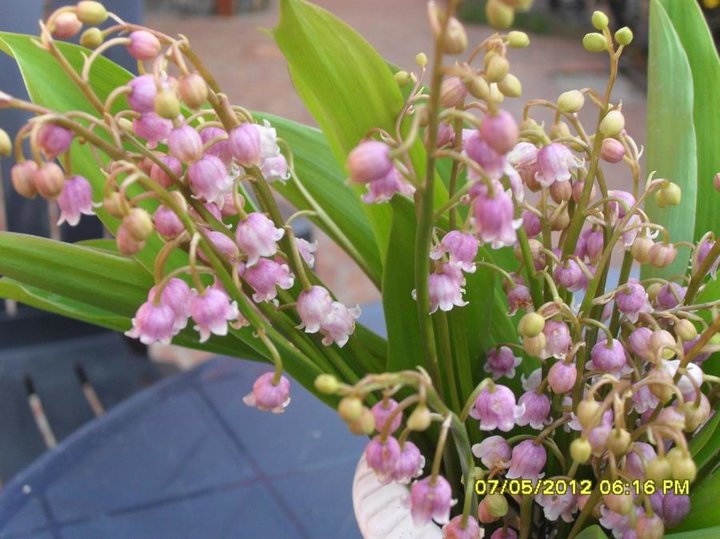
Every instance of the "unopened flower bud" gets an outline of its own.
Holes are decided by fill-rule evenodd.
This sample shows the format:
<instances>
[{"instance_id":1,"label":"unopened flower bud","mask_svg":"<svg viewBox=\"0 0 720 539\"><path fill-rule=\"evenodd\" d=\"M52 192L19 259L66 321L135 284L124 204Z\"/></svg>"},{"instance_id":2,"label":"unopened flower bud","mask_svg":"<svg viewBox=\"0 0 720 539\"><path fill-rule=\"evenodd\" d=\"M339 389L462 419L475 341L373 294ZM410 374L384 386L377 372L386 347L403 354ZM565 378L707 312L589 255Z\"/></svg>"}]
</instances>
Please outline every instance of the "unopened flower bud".
<instances>
[{"instance_id":1,"label":"unopened flower bud","mask_svg":"<svg viewBox=\"0 0 720 539\"><path fill-rule=\"evenodd\" d=\"M430 410L424 404L419 404L408 417L406 425L409 430L421 432L426 430L430 426L432 419Z\"/></svg>"},{"instance_id":2,"label":"unopened flower bud","mask_svg":"<svg viewBox=\"0 0 720 539\"><path fill-rule=\"evenodd\" d=\"M675 354L675 348L677 344L672 334L665 330L654 330L650 339L650 344L657 357L658 355L664 359L671 359Z\"/></svg>"},{"instance_id":3,"label":"unopened flower bud","mask_svg":"<svg viewBox=\"0 0 720 539\"><path fill-rule=\"evenodd\" d=\"M141 208L133 208L123 220L123 225L128 233L136 240L140 242L146 240L154 230L152 219L148 212Z\"/></svg>"},{"instance_id":4,"label":"unopened flower bud","mask_svg":"<svg viewBox=\"0 0 720 539\"><path fill-rule=\"evenodd\" d=\"M682 194L681 188L676 184L671 182L665 182L655 194L655 201L659 208L664 208L680 205Z\"/></svg>"},{"instance_id":5,"label":"unopened flower bud","mask_svg":"<svg viewBox=\"0 0 720 539\"><path fill-rule=\"evenodd\" d=\"M496 152L500 154L505 154L514 148L517 143L519 134L519 130L516 122L512 115L506 111L501 110L494 114L488 112L483 119L480 129L480 134L483 140Z\"/></svg>"},{"instance_id":6,"label":"unopened flower bud","mask_svg":"<svg viewBox=\"0 0 720 539\"><path fill-rule=\"evenodd\" d=\"M525 337L534 337L542 333L545 326L545 321L544 317L534 312L524 314L518 325L518 330L519 334Z\"/></svg>"},{"instance_id":7,"label":"unopened flower bud","mask_svg":"<svg viewBox=\"0 0 720 539\"><path fill-rule=\"evenodd\" d=\"M75 13L69 11L67 12L63 12L59 14L54 18L52 26L50 30L53 36L59 39L70 39L78 33L82 27L82 24Z\"/></svg>"},{"instance_id":8,"label":"unopened flower bud","mask_svg":"<svg viewBox=\"0 0 720 539\"><path fill-rule=\"evenodd\" d=\"M199 108L203 104L207 98L208 92L206 83L202 76L197 73L190 73L180 78L178 82L178 92L183 102L190 108L194 110Z\"/></svg>"},{"instance_id":9,"label":"unopened flower bud","mask_svg":"<svg viewBox=\"0 0 720 539\"><path fill-rule=\"evenodd\" d=\"M693 482L697 475L697 467L694 461L689 455L685 455L685 456L671 461L671 470L672 478L679 481L684 481Z\"/></svg>"},{"instance_id":10,"label":"unopened flower bud","mask_svg":"<svg viewBox=\"0 0 720 539\"><path fill-rule=\"evenodd\" d=\"M510 65L508 61L505 57L495 53L491 53L486 58L485 75L488 82L500 82L509 73Z\"/></svg>"},{"instance_id":11,"label":"unopened flower bud","mask_svg":"<svg viewBox=\"0 0 720 539\"><path fill-rule=\"evenodd\" d=\"M119 118L117 122L118 125L123 131L130 132L133 130L133 125L132 121L126 118Z\"/></svg>"},{"instance_id":12,"label":"unopened flower bud","mask_svg":"<svg viewBox=\"0 0 720 539\"><path fill-rule=\"evenodd\" d=\"M9 156L12 151L12 143L9 136L5 130L0 129L0 156Z\"/></svg>"},{"instance_id":13,"label":"unopened flower bud","mask_svg":"<svg viewBox=\"0 0 720 539\"><path fill-rule=\"evenodd\" d=\"M359 398L350 396L342 399L339 404L338 409L338 413L343 420L347 422L355 421L361 417L364 407L362 402Z\"/></svg>"},{"instance_id":14,"label":"unopened flower bud","mask_svg":"<svg viewBox=\"0 0 720 539\"><path fill-rule=\"evenodd\" d=\"M358 183L367 183L382 179L392 170L392 161L389 154L390 148L384 143L379 141L371 140L362 142L349 153L346 164L348 170L352 181Z\"/></svg>"},{"instance_id":15,"label":"unopened flower bud","mask_svg":"<svg viewBox=\"0 0 720 539\"><path fill-rule=\"evenodd\" d=\"M500 518L506 515L509 509L509 505L505 496L499 493L494 493L486 496L483 500L490 515L497 518Z\"/></svg>"},{"instance_id":16,"label":"unopened flower bud","mask_svg":"<svg viewBox=\"0 0 720 539\"><path fill-rule=\"evenodd\" d=\"M623 114L618 110L612 110L606 114L599 126L600 132L606 137L614 137L620 134L625 126L625 120Z\"/></svg>"},{"instance_id":17,"label":"unopened flower bud","mask_svg":"<svg viewBox=\"0 0 720 539\"><path fill-rule=\"evenodd\" d=\"M656 514L641 514L637 519L637 523L635 527L635 536L639 539L662 539L664 536L664 524L662 519Z\"/></svg>"},{"instance_id":18,"label":"unopened flower bud","mask_svg":"<svg viewBox=\"0 0 720 539\"><path fill-rule=\"evenodd\" d=\"M557 100L557 105L559 110L566 113L575 113L582 109L585 101L583 93L578 90L571 90L561 94Z\"/></svg>"},{"instance_id":19,"label":"unopened flower bud","mask_svg":"<svg viewBox=\"0 0 720 539\"><path fill-rule=\"evenodd\" d=\"M470 79L467 83L467 88L470 94L474 97L478 99L486 100L486 101L490 99L490 86L486 80L481 76L477 76Z\"/></svg>"},{"instance_id":20,"label":"unopened flower bud","mask_svg":"<svg viewBox=\"0 0 720 539\"><path fill-rule=\"evenodd\" d=\"M542 357L543 353L545 349L547 340L546 336L542 332L541 334L531 337L523 337L522 345L525 352L529 355L533 357Z\"/></svg>"},{"instance_id":21,"label":"unopened flower bud","mask_svg":"<svg viewBox=\"0 0 720 539\"><path fill-rule=\"evenodd\" d=\"M446 31L442 41L442 48L446 54L461 54L467 47L467 36L464 27L457 18L451 17L448 21Z\"/></svg>"},{"instance_id":22,"label":"unopened flower bud","mask_svg":"<svg viewBox=\"0 0 720 539\"><path fill-rule=\"evenodd\" d=\"M468 93L467 89L459 77L453 76L444 79L441 86L440 97L441 102L444 107L449 108L459 105L464 101Z\"/></svg>"},{"instance_id":23,"label":"unopened flower bud","mask_svg":"<svg viewBox=\"0 0 720 539\"><path fill-rule=\"evenodd\" d=\"M614 37L618 44L626 46L632 42L633 38L633 33L631 29L627 27L623 27L617 30Z\"/></svg>"},{"instance_id":24,"label":"unopened flower bud","mask_svg":"<svg viewBox=\"0 0 720 539\"><path fill-rule=\"evenodd\" d=\"M702 405L698 406L691 400L680 405L679 409L685 417L685 431L690 433L695 431L708 417L708 411Z\"/></svg>"},{"instance_id":25,"label":"unopened flower bud","mask_svg":"<svg viewBox=\"0 0 720 539\"><path fill-rule=\"evenodd\" d=\"M511 74L507 74L498 84L498 88L503 95L507 97L514 98L522 96L522 85L519 79L515 75Z\"/></svg>"},{"instance_id":26,"label":"unopened flower bud","mask_svg":"<svg viewBox=\"0 0 720 539\"><path fill-rule=\"evenodd\" d=\"M136 30L129 35L130 42L127 47L128 53L135 59L141 61L148 61L157 57L162 48L161 44L157 37L151 33L145 30Z\"/></svg>"},{"instance_id":27,"label":"unopened flower bud","mask_svg":"<svg viewBox=\"0 0 720 539\"><path fill-rule=\"evenodd\" d=\"M682 319L675 323L675 333L678 337L684 341L690 341L694 339L697 335L697 330L694 324L690 320Z\"/></svg>"},{"instance_id":28,"label":"unopened flower bud","mask_svg":"<svg viewBox=\"0 0 720 539\"><path fill-rule=\"evenodd\" d=\"M561 211L553 216L550 221L550 226L553 231L561 231L565 229L569 226L570 220L569 211L566 205ZM564 183L570 183L568 182L561 182Z\"/></svg>"},{"instance_id":29,"label":"unopened flower bud","mask_svg":"<svg viewBox=\"0 0 720 539\"><path fill-rule=\"evenodd\" d=\"M673 244L665 243L656 243L649 249L649 263L655 267L662 268L669 266L675 259L677 255L677 250Z\"/></svg>"},{"instance_id":30,"label":"unopened flower bud","mask_svg":"<svg viewBox=\"0 0 720 539\"><path fill-rule=\"evenodd\" d=\"M95 26L103 23L108 18L108 14L104 6L100 2L89 0L83 0L77 3L76 12L77 18L83 23L88 25Z\"/></svg>"},{"instance_id":31,"label":"unopened flower bud","mask_svg":"<svg viewBox=\"0 0 720 539\"><path fill-rule=\"evenodd\" d=\"M611 493L603 495L603 503L611 510L619 514L624 515L628 514L634 505L632 496L628 493L618 494L613 494Z\"/></svg>"},{"instance_id":32,"label":"unopened flower bud","mask_svg":"<svg viewBox=\"0 0 720 539\"><path fill-rule=\"evenodd\" d=\"M609 450L612 453L617 457L624 455L629 450L632 439L630 434L625 428L616 428L611 430L607 438L606 443Z\"/></svg>"},{"instance_id":33,"label":"unopened flower bud","mask_svg":"<svg viewBox=\"0 0 720 539\"><path fill-rule=\"evenodd\" d=\"M26 160L14 165L11 170L11 180L14 188L20 195L26 198L32 198L36 196L37 192L34 182L34 178L38 170L38 164L34 161L28 161Z\"/></svg>"},{"instance_id":34,"label":"unopened flower bud","mask_svg":"<svg viewBox=\"0 0 720 539\"><path fill-rule=\"evenodd\" d=\"M394 74L395 80L401 88L406 85L411 82L411 75L406 71L399 71Z\"/></svg>"},{"instance_id":35,"label":"unopened flower bud","mask_svg":"<svg viewBox=\"0 0 720 539\"><path fill-rule=\"evenodd\" d=\"M80 39L80 44L84 47L90 49L94 49L101 45L104 40L104 36L101 30L95 27L91 27L93 28L89 28L82 33Z\"/></svg>"},{"instance_id":36,"label":"unopened flower bud","mask_svg":"<svg viewBox=\"0 0 720 539\"><path fill-rule=\"evenodd\" d=\"M103 202L103 206L106 211L112 216L118 218L124 217L127 206L127 203L123 199L119 192L113 192L104 198Z\"/></svg>"},{"instance_id":37,"label":"unopened flower bud","mask_svg":"<svg viewBox=\"0 0 720 539\"><path fill-rule=\"evenodd\" d=\"M154 100L154 109L157 115L163 118L171 120L176 118L180 113L180 103L174 92L166 89L162 89L156 93Z\"/></svg>"},{"instance_id":38,"label":"unopened flower bud","mask_svg":"<svg viewBox=\"0 0 720 539\"><path fill-rule=\"evenodd\" d=\"M602 34L596 33L587 33L583 38L582 42L584 47L588 52L592 52L596 53L605 51L607 48L607 43L606 39Z\"/></svg>"},{"instance_id":39,"label":"unopened flower bud","mask_svg":"<svg viewBox=\"0 0 720 539\"><path fill-rule=\"evenodd\" d=\"M491 26L497 29L506 29L510 27L514 20L514 9L504 3L500 0L488 0L485 9L486 19Z\"/></svg>"},{"instance_id":40,"label":"unopened flower bud","mask_svg":"<svg viewBox=\"0 0 720 539\"><path fill-rule=\"evenodd\" d=\"M134 238L123 224L117 229L116 244L120 253L129 256L135 255L143 249L145 245L145 241L139 241Z\"/></svg>"},{"instance_id":41,"label":"unopened flower bud","mask_svg":"<svg viewBox=\"0 0 720 539\"><path fill-rule=\"evenodd\" d=\"M672 378L666 370L654 368L650 370L646 378L648 382L648 388L653 395L663 404L667 403L671 399L674 394L672 388L673 382Z\"/></svg>"},{"instance_id":42,"label":"unopened flower bud","mask_svg":"<svg viewBox=\"0 0 720 539\"><path fill-rule=\"evenodd\" d=\"M73 140L73 136L72 132L65 128L54 124L48 123L41 126L37 135L37 143L40 147L42 151L48 159L52 159L66 152L69 148Z\"/></svg>"},{"instance_id":43,"label":"unopened flower bud","mask_svg":"<svg viewBox=\"0 0 720 539\"><path fill-rule=\"evenodd\" d=\"M594 28L598 30L602 30L608 27L609 21L608 17L603 11L597 10L592 13L591 21Z\"/></svg>"},{"instance_id":44,"label":"unopened flower bud","mask_svg":"<svg viewBox=\"0 0 720 539\"><path fill-rule=\"evenodd\" d=\"M646 480L650 480L658 484L672 476L672 471L670 463L666 458L659 456L657 458L647 462L645 466L645 476Z\"/></svg>"},{"instance_id":45,"label":"unopened flower bud","mask_svg":"<svg viewBox=\"0 0 720 539\"><path fill-rule=\"evenodd\" d=\"M578 405L575 413L581 425L586 429L596 425L598 413L600 409L600 404L594 400L582 400Z\"/></svg>"},{"instance_id":46,"label":"unopened flower bud","mask_svg":"<svg viewBox=\"0 0 720 539\"><path fill-rule=\"evenodd\" d=\"M53 162L49 162L41 166L34 175L34 185L38 193L46 199L55 200L62 192L65 180L63 171L60 166Z\"/></svg>"},{"instance_id":47,"label":"unopened flower bud","mask_svg":"<svg viewBox=\"0 0 720 539\"><path fill-rule=\"evenodd\" d=\"M605 161L611 163L618 163L625 157L625 149L622 143L613 138L605 138L602 143L600 157Z\"/></svg>"},{"instance_id":48,"label":"unopened flower bud","mask_svg":"<svg viewBox=\"0 0 720 539\"><path fill-rule=\"evenodd\" d=\"M528 35L524 32L520 31L512 31L507 34L507 43L509 47L514 48L526 48L529 44L530 40Z\"/></svg>"},{"instance_id":49,"label":"unopened flower bud","mask_svg":"<svg viewBox=\"0 0 720 539\"><path fill-rule=\"evenodd\" d=\"M365 435L366 436L372 434L375 430L375 420L373 415L369 408L365 407L362 407L361 413L359 418L353 421L348 422L348 428L353 434L361 436Z\"/></svg>"},{"instance_id":50,"label":"unopened flower bud","mask_svg":"<svg viewBox=\"0 0 720 539\"><path fill-rule=\"evenodd\" d=\"M322 374L317 377L314 382L315 388L320 392L324 394L335 394L340 386L339 382L335 376L328 374Z\"/></svg>"},{"instance_id":51,"label":"unopened flower bud","mask_svg":"<svg viewBox=\"0 0 720 539\"><path fill-rule=\"evenodd\" d=\"M641 264L645 264L649 262L650 258L650 250L654 244L654 242L648 238L643 236L637 236L634 241L631 247L631 253L634 259ZM612 140L611 138L606 140Z\"/></svg>"},{"instance_id":52,"label":"unopened flower bud","mask_svg":"<svg viewBox=\"0 0 720 539\"><path fill-rule=\"evenodd\" d=\"M196 161L202 157L203 151L203 145L201 137L195 129L188 125L183 125L172 130L168 137L168 145L169 153L183 163L190 163Z\"/></svg>"},{"instance_id":53,"label":"unopened flower bud","mask_svg":"<svg viewBox=\"0 0 720 539\"><path fill-rule=\"evenodd\" d=\"M427 65L428 61L426 54L421 52L416 55L415 58L416 65L418 65L418 67L423 68Z\"/></svg>"},{"instance_id":54,"label":"unopened flower bud","mask_svg":"<svg viewBox=\"0 0 720 539\"><path fill-rule=\"evenodd\" d=\"M583 436L574 440L573 440L570 446L570 455L574 461L581 464L587 462L592 453L592 447L589 441Z\"/></svg>"}]
</instances>

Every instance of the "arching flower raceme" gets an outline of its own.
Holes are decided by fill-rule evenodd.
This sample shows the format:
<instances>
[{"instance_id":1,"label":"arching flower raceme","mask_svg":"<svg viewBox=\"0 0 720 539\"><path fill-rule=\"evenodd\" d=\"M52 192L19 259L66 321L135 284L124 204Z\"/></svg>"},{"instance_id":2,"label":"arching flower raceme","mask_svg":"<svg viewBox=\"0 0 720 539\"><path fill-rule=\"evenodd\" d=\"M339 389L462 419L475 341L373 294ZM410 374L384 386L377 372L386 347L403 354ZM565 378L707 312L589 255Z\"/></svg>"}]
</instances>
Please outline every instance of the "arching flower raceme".
<instances>
[{"instance_id":1,"label":"arching flower raceme","mask_svg":"<svg viewBox=\"0 0 720 539\"><path fill-rule=\"evenodd\" d=\"M242 275L246 282L254 289L253 300L256 302L270 301L275 299L277 295L277 287L285 290L290 289L294 283L294 278L287 264L282 264L266 258L261 258L251 267L246 267Z\"/></svg>"},{"instance_id":2,"label":"arching flower raceme","mask_svg":"<svg viewBox=\"0 0 720 539\"><path fill-rule=\"evenodd\" d=\"M63 186L63 190L57 200L59 206L61 211L57 225L67 222L69 226L74 226L79 223L81 215L93 215L92 188L90 184L84 177L76 175L66 179Z\"/></svg>"},{"instance_id":3,"label":"arching flower raceme","mask_svg":"<svg viewBox=\"0 0 720 539\"><path fill-rule=\"evenodd\" d=\"M130 337L138 339L144 344L148 345L158 342L165 344L169 344L173 335L175 334L175 328L176 314L170 306L162 304L155 305L151 300L141 305L132 321L132 328L124 334Z\"/></svg>"},{"instance_id":4,"label":"arching flower raceme","mask_svg":"<svg viewBox=\"0 0 720 539\"><path fill-rule=\"evenodd\" d=\"M222 336L227 335L228 327L228 322L237 319L239 315L237 304L231 301L226 292L214 287L205 288L204 294L196 292L191 299L190 308L190 313L195 323L194 329L198 331L200 335L200 342L204 342L208 340L211 334Z\"/></svg>"},{"instance_id":5,"label":"arching flower raceme","mask_svg":"<svg viewBox=\"0 0 720 539\"><path fill-rule=\"evenodd\" d=\"M516 418L519 414L517 408L514 392L505 386L496 384L493 389L487 387L483 389L477 398L470 412L470 416L480 421L480 430L492 430L496 429L506 432L510 431L514 427Z\"/></svg>"},{"instance_id":6,"label":"arching flower raceme","mask_svg":"<svg viewBox=\"0 0 720 539\"><path fill-rule=\"evenodd\" d=\"M276 255L278 247L277 243L284 235L285 231L280 228L276 228L271 220L261 213L253 212L248 215L246 219L238 223L236 231L236 241L241 251L247 255L247 259L246 266L250 267L257 263L260 257L266 257Z\"/></svg>"},{"instance_id":7,"label":"arching flower raceme","mask_svg":"<svg viewBox=\"0 0 720 539\"><path fill-rule=\"evenodd\" d=\"M253 385L252 391L243 398L244 403L249 406L257 408L262 411L269 411L273 413L282 413L290 402L290 382L285 376L281 376L277 384L272 383L275 376L274 372L267 372L260 376Z\"/></svg>"},{"instance_id":8,"label":"arching flower raceme","mask_svg":"<svg viewBox=\"0 0 720 539\"><path fill-rule=\"evenodd\" d=\"M412 518L416 526L422 525L427 523L432 519L439 523L446 523L449 519L450 510L455 501L452 498L452 490L447 480L441 476L437 476L434 483L431 476L416 482L412 484L410 495L410 505Z\"/></svg>"}]
</instances>

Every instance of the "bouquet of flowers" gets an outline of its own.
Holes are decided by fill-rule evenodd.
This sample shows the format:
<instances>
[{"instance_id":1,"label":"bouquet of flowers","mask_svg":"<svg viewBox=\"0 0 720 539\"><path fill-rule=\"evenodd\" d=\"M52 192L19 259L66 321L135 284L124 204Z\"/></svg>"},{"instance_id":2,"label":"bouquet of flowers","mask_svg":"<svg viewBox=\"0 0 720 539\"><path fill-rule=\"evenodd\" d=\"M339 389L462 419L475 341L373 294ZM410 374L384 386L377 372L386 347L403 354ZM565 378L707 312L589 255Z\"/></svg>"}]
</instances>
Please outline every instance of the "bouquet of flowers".
<instances>
[{"instance_id":1,"label":"bouquet of flowers","mask_svg":"<svg viewBox=\"0 0 720 539\"><path fill-rule=\"evenodd\" d=\"M390 67L361 37L326 11L302 0L284 0L274 38L286 58L295 87L322 131L231 103L184 36L175 37L122 20L93 0L58 9L41 26L39 37L2 33L0 46L18 61L33 102L0 93L0 106L28 111L33 115L12 140L0 130L0 150L15 157L11 181L19 194L57 202L60 222L75 226L84 214L97 214L116 239L73 245L11 233L0 233L0 295L120 331L145 343L174 343L268 363L272 367L249 388L245 404L280 414L291 402L290 375L338 412L353 433L370 438L363 459L381 483L406 483L410 515L418 526L435 520L444 538L586 537L658 538L671 528L720 534L720 517L711 509L720 490L719 374L720 285L715 276L719 261L720 157L717 146L720 63L697 4L652 0L650 32L648 171L641 170L641 150L612 94L620 58L634 38L629 28L611 29L607 15L595 11L583 47L610 59L605 91L570 89L553 101L531 99L517 119L503 105L522 94L522 84L512 73L511 56L529 45L527 33L501 30L472 45L456 15L458 0L430 1L426 9L435 49L429 57L420 52L412 69ZM317 245L295 237L291 222L306 215L343 249L382 293L387 340L358 324L359 307L342 304L312 270ZM504 30L527 1L488 0L487 20ZM134 76L102 56L110 47L124 47L138 63ZM633 180L626 190L609 189L605 178L623 166ZM287 219L282 217L275 193L298 209ZM581 112L594 109L596 122L581 122ZM79 46L62 41L79 36Z\"/></svg>"}]
</instances>

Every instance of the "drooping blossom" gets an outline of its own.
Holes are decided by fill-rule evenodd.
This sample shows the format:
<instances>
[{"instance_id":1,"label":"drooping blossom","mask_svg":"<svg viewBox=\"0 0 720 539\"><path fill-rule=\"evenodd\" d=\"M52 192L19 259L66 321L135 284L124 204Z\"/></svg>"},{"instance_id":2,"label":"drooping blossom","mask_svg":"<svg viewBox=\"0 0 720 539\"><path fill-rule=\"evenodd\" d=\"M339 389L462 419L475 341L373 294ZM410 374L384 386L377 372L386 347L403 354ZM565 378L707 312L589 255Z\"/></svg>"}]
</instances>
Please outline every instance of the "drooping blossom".
<instances>
[{"instance_id":1,"label":"drooping blossom","mask_svg":"<svg viewBox=\"0 0 720 539\"><path fill-rule=\"evenodd\" d=\"M405 441L401 448L401 452L395 465L392 475L393 480L401 483L406 484L416 477L420 476L425 465L425 459L417 446L413 443L409 441Z\"/></svg>"},{"instance_id":2,"label":"drooping blossom","mask_svg":"<svg viewBox=\"0 0 720 539\"><path fill-rule=\"evenodd\" d=\"M260 257L266 257L275 255L278 249L277 242L283 237L285 232L283 229L275 227L273 222L262 213L254 212L248 215L246 219L239 222L236 231L236 241L240 249L247 257L246 265L250 267L257 263Z\"/></svg>"},{"instance_id":3,"label":"drooping blossom","mask_svg":"<svg viewBox=\"0 0 720 539\"><path fill-rule=\"evenodd\" d=\"M522 219L514 219L514 206L510 194L504 190L501 184L496 182L493 196L485 184L481 185L478 189L472 204L474 223L480 242L489 243L495 248L512 245L517 241L516 231L522 224Z\"/></svg>"},{"instance_id":4,"label":"drooping blossom","mask_svg":"<svg viewBox=\"0 0 720 539\"><path fill-rule=\"evenodd\" d=\"M188 177L190 187L196 197L208 202L214 203L221 209L226 201L224 195L232 189L234 180L230 177L224 164L219 158L213 155L205 155L188 166Z\"/></svg>"},{"instance_id":5,"label":"drooping blossom","mask_svg":"<svg viewBox=\"0 0 720 539\"><path fill-rule=\"evenodd\" d=\"M630 322L636 323L640 313L648 313L652 312L652 307L649 302L648 295L644 287L634 279L630 279L615 295L615 301L619 311L625 315Z\"/></svg>"},{"instance_id":6,"label":"drooping blossom","mask_svg":"<svg viewBox=\"0 0 720 539\"><path fill-rule=\"evenodd\" d=\"M176 317L175 313L171 307L161 303L157 305L152 301L148 301L141 305L132 321L132 328L124 334L130 337L138 339L144 344L148 345L158 342L165 344L169 344L172 337L175 333L174 329Z\"/></svg>"},{"instance_id":7,"label":"drooping blossom","mask_svg":"<svg viewBox=\"0 0 720 539\"><path fill-rule=\"evenodd\" d=\"M229 296L224 291L214 287L207 287L203 293L197 292L193 295L190 305L190 313L195 323L194 329L198 331L200 335L200 342L204 342L208 340L211 334L222 336L227 335L228 329L228 322L238 318L239 314L236 302L230 300Z\"/></svg>"},{"instance_id":8,"label":"drooping blossom","mask_svg":"<svg viewBox=\"0 0 720 539\"><path fill-rule=\"evenodd\" d=\"M188 318L190 315L190 304L192 296L191 290L187 283L181 279L175 277L168 280L165 284L160 295L159 303L171 307L175 317L173 327L174 332L182 330L186 327ZM148 293L148 301L152 302L156 300L157 286L153 286Z\"/></svg>"},{"instance_id":9,"label":"drooping blossom","mask_svg":"<svg viewBox=\"0 0 720 539\"><path fill-rule=\"evenodd\" d=\"M433 483L433 477L429 476L424 479L417 481L412 485L410 495L410 505L412 517L416 527L427 523L432 519L439 523L447 523L449 519L450 510L455 501L452 498L452 490L447 480L441 476L437 476Z\"/></svg>"},{"instance_id":10,"label":"drooping blossom","mask_svg":"<svg viewBox=\"0 0 720 539\"><path fill-rule=\"evenodd\" d=\"M444 266L441 270L430 274L428 283L430 299L430 313L434 313L438 308L443 311L449 311L455 306L464 306L468 303L463 300L463 295L464 291L463 286L465 281L461 271L448 264ZM416 292L413 290L413 297L416 297Z\"/></svg>"},{"instance_id":11,"label":"drooping blossom","mask_svg":"<svg viewBox=\"0 0 720 539\"><path fill-rule=\"evenodd\" d=\"M404 178L397 168L392 168L385 176L367 183L367 193L362 196L363 203L381 203L388 202L396 193L405 196L411 196L415 191L415 187L407 181Z\"/></svg>"},{"instance_id":12,"label":"drooping blossom","mask_svg":"<svg viewBox=\"0 0 720 539\"><path fill-rule=\"evenodd\" d=\"M506 477L512 479L522 478L525 479L538 479L544 475L542 471L545 465L547 458L547 453L542 443L538 443L531 439L522 441L513 447L510 465Z\"/></svg>"},{"instance_id":13,"label":"drooping blossom","mask_svg":"<svg viewBox=\"0 0 720 539\"><path fill-rule=\"evenodd\" d=\"M518 426L529 425L532 429L541 430L547 425L551 405L550 400L544 393L539 393L535 391L528 391L522 395L518 401L518 408L522 410L515 421Z\"/></svg>"},{"instance_id":14,"label":"drooping blossom","mask_svg":"<svg viewBox=\"0 0 720 539\"><path fill-rule=\"evenodd\" d=\"M327 346L335 343L341 348L348 342L350 335L354 332L355 324L355 320L359 317L361 312L359 306L350 308L339 302L333 302L329 316L324 321L319 330L323 335L322 343Z\"/></svg>"},{"instance_id":15,"label":"drooping blossom","mask_svg":"<svg viewBox=\"0 0 720 539\"><path fill-rule=\"evenodd\" d=\"M484 535L484 531L480 526L475 518L471 516L467 519L465 524L463 525L463 515L458 515L449 521L443 528L443 539L481 539Z\"/></svg>"},{"instance_id":16,"label":"drooping blossom","mask_svg":"<svg viewBox=\"0 0 720 539\"><path fill-rule=\"evenodd\" d=\"M521 363L522 358L515 356L510 348L502 345L501 347L490 350L487 354L486 360L483 367L485 371L491 374L494 380L497 380L504 376L512 379L515 375L515 368Z\"/></svg>"},{"instance_id":17,"label":"drooping blossom","mask_svg":"<svg viewBox=\"0 0 720 539\"><path fill-rule=\"evenodd\" d=\"M498 429L505 432L509 432L514 426L518 412L514 393L510 389L503 385L495 384L493 388L484 388L478 396L470 412L470 416L480 421L479 429L484 431Z\"/></svg>"},{"instance_id":18,"label":"drooping blossom","mask_svg":"<svg viewBox=\"0 0 720 539\"><path fill-rule=\"evenodd\" d=\"M447 253L450 263L456 265L466 272L471 273L476 270L475 260L479 247L478 240L470 234L455 230L447 233L440 242L431 250L430 257L434 260L438 260Z\"/></svg>"},{"instance_id":19,"label":"drooping blossom","mask_svg":"<svg viewBox=\"0 0 720 539\"><path fill-rule=\"evenodd\" d=\"M390 150L389 146L381 142L372 140L362 142L351 151L348 156L346 165L352 181L358 183L366 183L380 180L388 175L392 168L392 161L389 154Z\"/></svg>"},{"instance_id":20,"label":"drooping blossom","mask_svg":"<svg viewBox=\"0 0 720 539\"><path fill-rule=\"evenodd\" d=\"M486 438L478 444L474 444L471 449L474 456L480 459L483 465L489 470L500 468L501 469L508 468L512 453L512 449L503 436L494 435Z\"/></svg>"},{"instance_id":21,"label":"drooping blossom","mask_svg":"<svg viewBox=\"0 0 720 539\"><path fill-rule=\"evenodd\" d=\"M273 383L275 376L275 372L267 372L262 375L254 382L252 391L243 398L244 403L249 406L257 408L262 411L269 411L273 413L282 413L290 402L290 382L285 376L281 376L277 383Z\"/></svg>"},{"instance_id":22,"label":"drooping blossom","mask_svg":"<svg viewBox=\"0 0 720 539\"><path fill-rule=\"evenodd\" d=\"M374 405L371 410L375 420L375 424L377 432L382 432L385 430L386 424L389 418L398 405L397 401L391 398L381 400ZM402 413L397 413L393 418L388 428L388 433L391 434L395 432L400 426L402 419Z\"/></svg>"},{"instance_id":23,"label":"drooping blossom","mask_svg":"<svg viewBox=\"0 0 720 539\"><path fill-rule=\"evenodd\" d=\"M382 436L376 436L367 445L365 451L365 456L367 464L376 474L381 483L388 483L392 478L392 474L400 457L401 451L400 445L397 439L392 436L383 439Z\"/></svg>"},{"instance_id":24,"label":"drooping blossom","mask_svg":"<svg viewBox=\"0 0 720 539\"><path fill-rule=\"evenodd\" d=\"M294 278L287 264L283 264L267 258L261 258L252 267L246 267L242 275L246 282L254 289L253 298L254 302L273 301L277 296L277 288L285 290L290 289L294 283Z\"/></svg>"},{"instance_id":25,"label":"drooping blossom","mask_svg":"<svg viewBox=\"0 0 720 539\"><path fill-rule=\"evenodd\" d=\"M333 301L327 289L316 285L309 290L301 292L296 302L296 307L301 321L306 333L317 333L331 313Z\"/></svg>"},{"instance_id":26,"label":"drooping blossom","mask_svg":"<svg viewBox=\"0 0 720 539\"><path fill-rule=\"evenodd\" d=\"M58 222L59 225L66 221L70 226L74 226L79 223L81 215L93 215L92 188L90 184L84 177L75 175L65 180L62 192L58 198L57 201L61 211Z\"/></svg>"},{"instance_id":27,"label":"drooping blossom","mask_svg":"<svg viewBox=\"0 0 720 539\"><path fill-rule=\"evenodd\" d=\"M536 180L543 186L548 187L556 182L569 181L573 175L571 171L581 167L581 162L565 145L558 143L552 143L539 149L537 156L537 167Z\"/></svg>"}]
</instances>

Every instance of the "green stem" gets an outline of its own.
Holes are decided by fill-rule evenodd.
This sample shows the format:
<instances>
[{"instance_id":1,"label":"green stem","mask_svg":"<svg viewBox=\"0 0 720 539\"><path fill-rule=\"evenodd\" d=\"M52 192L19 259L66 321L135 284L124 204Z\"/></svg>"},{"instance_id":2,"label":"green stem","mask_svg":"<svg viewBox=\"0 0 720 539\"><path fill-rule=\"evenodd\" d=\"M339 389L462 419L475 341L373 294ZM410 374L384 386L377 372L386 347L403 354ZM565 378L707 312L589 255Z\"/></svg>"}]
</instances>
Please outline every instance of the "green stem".
<instances>
[{"instance_id":1,"label":"green stem","mask_svg":"<svg viewBox=\"0 0 720 539\"><path fill-rule=\"evenodd\" d=\"M454 366L453 355L447 314L443 311L439 311L435 316L436 324L438 331L438 337L440 344L440 352L442 359L444 369L447 379L451 409L457 413L461 406Z\"/></svg>"}]
</instances>

